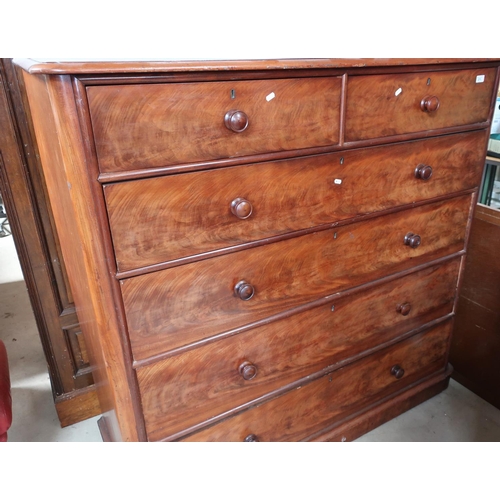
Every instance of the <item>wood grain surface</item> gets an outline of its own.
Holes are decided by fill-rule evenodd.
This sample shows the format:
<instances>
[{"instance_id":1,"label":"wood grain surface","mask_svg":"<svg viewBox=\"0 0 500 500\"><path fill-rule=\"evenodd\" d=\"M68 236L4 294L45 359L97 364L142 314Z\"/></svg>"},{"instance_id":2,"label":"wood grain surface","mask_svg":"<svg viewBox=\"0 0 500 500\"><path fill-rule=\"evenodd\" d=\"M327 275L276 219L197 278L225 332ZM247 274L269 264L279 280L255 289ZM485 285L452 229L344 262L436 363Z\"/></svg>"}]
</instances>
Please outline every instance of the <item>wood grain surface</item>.
<instances>
[{"instance_id":1,"label":"wood grain surface","mask_svg":"<svg viewBox=\"0 0 500 500\"><path fill-rule=\"evenodd\" d=\"M24 73L24 79L34 122L34 127L60 242L81 325L92 366L99 402L113 440L136 441L141 439L141 425L136 413L133 376L130 363L127 364L127 351L122 342L123 324L116 310L114 284L110 278L109 259L106 247L103 221L98 216L97 181L89 175L87 153L80 132L77 106L70 77L49 77L41 75L35 76Z\"/></svg>"},{"instance_id":2,"label":"wood grain surface","mask_svg":"<svg viewBox=\"0 0 500 500\"><path fill-rule=\"evenodd\" d=\"M100 413L95 390L88 391L87 387L93 387L92 375L89 370L85 372L73 361L80 358L86 346L81 336L79 343L71 342L78 320L57 235L33 130L30 112L24 90L21 70L13 65L11 58L1 58L0 64L0 190L7 212L12 233L44 353L57 412L62 426L70 425Z\"/></svg>"},{"instance_id":3,"label":"wood grain surface","mask_svg":"<svg viewBox=\"0 0 500 500\"><path fill-rule=\"evenodd\" d=\"M264 80L225 82L143 85L99 86L89 87L87 91L98 159L101 172L132 170L182 163L267 152L337 144L339 136L341 78L337 77L329 78ZM245 131L238 133L229 130L224 123L225 114L232 110L241 110L248 116L249 124Z\"/></svg>"},{"instance_id":4,"label":"wood grain surface","mask_svg":"<svg viewBox=\"0 0 500 500\"><path fill-rule=\"evenodd\" d=\"M500 370L499 366L500 352L500 262L499 258L500 238L500 211L490 207L478 205L472 222L468 253L465 263L464 277L456 312L457 316L450 351L450 362L456 370L452 377L487 401L500 409Z\"/></svg>"},{"instance_id":5,"label":"wood grain surface","mask_svg":"<svg viewBox=\"0 0 500 500\"><path fill-rule=\"evenodd\" d=\"M463 250L465 231L471 205L471 195L466 195L447 201L422 206L381 217L227 255L121 281L123 297L134 359L138 360L210 337L345 289ZM246 302L234 295L234 286L243 279L255 288L255 296ZM405 235L410 231L421 235L422 243L418 248L410 248L404 244Z\"/></svg>"},{"instance_id":6,"label":"wood grain surface","mask_svg":"<svg viewBox=\"0 0 500 500\"><path fill-rule=\"evenodd\" d=\"M448 322L381 351L263 404L248 410L185 439L187 441L243 441L252 434L259 441L297 441L305 439L312 434L387 395L403 388L421 378L443 369L445 365L445 357L451 332L451 323ZM396 364L401 365L405 372L403 378L397 379L391 374L391 368Z\"/></svg>"},{"instance_id":7,"label":"wood grain surface","mask_svg":"<svg viewBox=\"0 0 500 500\"><path fill-rule=\"evenodd\" d=\"M209 72L217 71L222 74L226 71L243 70L249 71L254 70L279 70L344 68L349 71L355 68L390 68L394 71L401 67L410 66L463 64L496 62L500 60L493 58L318 58L308 59L304 58L264 59L244 59L240 60L206 59L195 60L149 59L138 58L134 60L126 59L118 59L110 60L106 59L78 60L73 59L57 60L46 58L18 58L14 61L30 73L53 74L110 74L131 73L196 72L200 71Z\"/></svg>"},{"instance_id":8,"label":"wood grain surface","mask_svg":"<svg viewBox=\"0 0 500 500\"><path fill-rule=\"evenodd\" d=\"M365 409L356 413L350 418L346 418L319 431L312 436L308 437L306 441L336 441L341 442L352 441L390 420L444 391L449 385L450 374L453 370L452 366L448 364L445 369L428 376L398 392L390 395Z\"/></svg>"},{"instance_id":9,"label":"wood grain surface","mask_svg":"<svg viewBox=\"0 0 500 500\"><path fill-rule=\"evenodd\" d=\"M488 121L492 96L496 90L496 68L478 68L478 69L444 72L429 72L388 75L353 76L348 80L345 141L348 142L384 136L390 136L424 130L435 130L449 127ZM421 100L427 96L437 96L440 102L439 110L432 112L421 111Z\"/></svg>"},{"instance_id":10,"label":"wood grain surface","mask_svg":"<svg viewBox=\"0 0 500 500\"><path fill-rule=\"evenodd\" d=\"M310 157L111 184L104 187L118 270L125 271L266 238L292 231L308 228L476 187L479 183L484 165L481 159L488 137L488 130L405 143ZM248 218L240 219L231 212L231 202L239 197L251 203L252 211ZM433 171L429 180L415 178L415 168L420 165L430 166Z\"/></svg>"},{"instance_id":11,"label":"wood grain surface","mask_svg":"<svg viewBox=\"0 0 500 500\"><path fill-rule=\"evenodd\" d=\"M459 269L460 259L454 259L441 266L432 267L425 270L332 302L290 317L166 359L158 363L138 369L137 373L149 440L158 440L238 407L288 384L390 341L411 330L452 312ZM246 361L256 367L257 373L253 379L245 381L238 369ZM411 309L406 316L397 311L401 304L409 304ZM192 411L192 401L196 401L196 412Z\"/></svg>"}]
</instances>

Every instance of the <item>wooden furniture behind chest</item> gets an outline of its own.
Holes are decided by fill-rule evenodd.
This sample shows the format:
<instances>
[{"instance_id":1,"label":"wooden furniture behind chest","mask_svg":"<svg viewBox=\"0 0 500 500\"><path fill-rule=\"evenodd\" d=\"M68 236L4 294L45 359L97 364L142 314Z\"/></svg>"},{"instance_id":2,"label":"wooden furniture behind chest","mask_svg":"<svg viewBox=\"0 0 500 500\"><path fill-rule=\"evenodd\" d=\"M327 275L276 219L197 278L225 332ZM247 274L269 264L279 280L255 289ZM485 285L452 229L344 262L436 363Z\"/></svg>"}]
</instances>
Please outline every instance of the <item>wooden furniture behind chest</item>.
<instances>
[{"instance_id":1,"label":"wooden furniture behind chest","mask_svg":"<svg viewBox=\"0 0 500 500\"><path fill-rule=\"evenodd\" d=\"M61 425L66 426L99 414L100 410L85 345L76 313L49 201L37 147L22 89L22 82L11 59L0 58L0 191L3 198L26 285L48 367L55 406Z\"/></svg>"},{"instance_id":2,"label":"wooden furniture behind chest","mask_svg":"<svg viewBox=\"0 0 500 500\"><path fill-rule=\"evenodd\" d=\"M472 222L468 253L461 290L456 310L456 318L450 352L450 360L454 366L453 378L490 403L500 409L500 370L499 366L500 352L500 262L499 258L500 238L500 210L484 205L478 205Z\"/></svg>"},{"instance_id":3,"label":"wooden furniture behind chest","mask_svg":"<svg viewBox=\"0 0 500 500\"><path fill-rule=\"evenodd\" d=\"M313 60L164 63L59 63L20 61L56 223L104 414L100 427L107 440L351 440L446 388L449 378L448 354L454 313L471 218L483 167L498 77L498 60Z\"/></svg>"}]
</instances>

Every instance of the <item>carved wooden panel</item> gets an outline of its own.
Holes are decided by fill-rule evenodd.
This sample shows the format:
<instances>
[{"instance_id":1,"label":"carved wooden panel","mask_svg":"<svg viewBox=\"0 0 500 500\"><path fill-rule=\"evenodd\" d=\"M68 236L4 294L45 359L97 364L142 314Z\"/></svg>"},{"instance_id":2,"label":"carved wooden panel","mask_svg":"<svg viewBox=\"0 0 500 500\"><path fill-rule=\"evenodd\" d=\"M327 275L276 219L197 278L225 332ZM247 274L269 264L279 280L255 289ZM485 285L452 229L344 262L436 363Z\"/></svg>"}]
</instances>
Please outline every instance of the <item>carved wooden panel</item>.
<instances>
[{"instance_id":1,"label":"carved wooden panel","mask_svg":"<svg viewBox=\"0 0 500 500\"><path fill-rule=\"evenodd\" d=\"M16 71L10 59L0 59L1 76L0 101L0 151L4 164L0 171L1 189L8 212L13 235L47 362L57 410L60 401L71 399L72 403L65 403L64 417L60 423L67 425L92 416L100 412L93 388L92 374L88 372L75 376L75 361L87 350L81 341L77 344L68 343L67 332L74 332L79 329L71 290L69 286L49 203L37 148L32 129L28 109L25 105ZM80 403L79 394L85 393L84 409ZM72 407L79 409L73 416ZM68 331L67 325L73 325Z\"/></svg>"}]
</instances>

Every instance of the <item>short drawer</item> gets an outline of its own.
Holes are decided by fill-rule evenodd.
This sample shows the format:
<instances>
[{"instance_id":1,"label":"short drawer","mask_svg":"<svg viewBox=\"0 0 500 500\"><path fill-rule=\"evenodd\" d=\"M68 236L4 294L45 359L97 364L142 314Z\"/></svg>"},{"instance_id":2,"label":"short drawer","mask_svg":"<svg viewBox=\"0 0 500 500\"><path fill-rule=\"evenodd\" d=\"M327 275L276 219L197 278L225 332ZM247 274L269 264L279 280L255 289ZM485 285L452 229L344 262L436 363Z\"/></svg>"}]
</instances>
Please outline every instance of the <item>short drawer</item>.
<instances>
[{"instance_id":1,"label":"short drawer","mask_svg":"<svg viewBox=\"0 0 500 500\"><path fill-rule=\"evenodd\" d=\"M111 184L104 187L118 270L126 271L267 238L292 231L304 229L435 197L475 187L479 184L484 165L481 160L488 140L488 130L398 144L310 157Z\"/></svg>"},{"instance_id":2,"label":"short drawer","mask_svg":"<svg viewBox=\"0 0 500 500\"><path fill-rule=\"evenodd\" d=\"M468 195L397 212L384 216L271 244L160 271L120 281L133 354L136 360L142 359L214 336L269 317L314 300L430 261L463 250L465 234L472 198Z\"/></svg>"},{"instance_id":3,"label":"short drawer","mask_svg":"<svg viewBox=\"0 0 500 500\"><path fill-rule=\"evenodd\" d=\"M392 74L348 77L347 96L345 142L350 142L424 131L434 131L449 127L454 127L486 122L489 118L496 77L496 68L481 68L466 70Z\"/></svg>"},{"instance_id":4,"label":"short drawer","mask_svg":"<svg viewBox=\"0 0 500 500\"><path fill-rule=\"evenodd\" d=\"M149 440L162 439L261 397L282 387L391 340L422 325L452 312L460 259L455 259L441 266L435 266L359 293L343 297L316 308L172 357L137 370L137 375Z\"/></svg>"},{"instance_id":5,"label":"short drawer","mask_svg":"<svg viewBox=\"0 0 500 500\"><path fill-rule=\"evenodd\" d=\"M88 87L87 92L100 172L125 171L279 151L338 144L339 137L341 78L337 77L281 79L199 83L145 84Z\"/></svg>"},{"instance_id":6,"label":"short drawer","mask_svg":"<svg viewBox=\"0 0 500 500\"><path fill-rule=\"evenodd\" d=\"M282 396L262 404L188 437L185 441L295 441L304 440L325 428L331 426L370 405L424 378L445 368L447 347L451 333L451 321L379 352L287 393Z\"/></svg>"}]
</instances>

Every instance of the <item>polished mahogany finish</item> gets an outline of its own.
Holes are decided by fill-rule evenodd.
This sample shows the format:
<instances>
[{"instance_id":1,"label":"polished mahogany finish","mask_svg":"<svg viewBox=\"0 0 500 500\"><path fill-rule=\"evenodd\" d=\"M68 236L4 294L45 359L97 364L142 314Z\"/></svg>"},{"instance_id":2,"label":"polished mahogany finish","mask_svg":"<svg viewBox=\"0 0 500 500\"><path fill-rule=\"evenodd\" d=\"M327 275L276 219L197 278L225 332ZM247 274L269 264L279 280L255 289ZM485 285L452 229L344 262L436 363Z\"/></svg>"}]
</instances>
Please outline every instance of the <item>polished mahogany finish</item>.
<instances>
[{"instance_id":1,"label":"polished mahogany finish","mask_svg":"<svg viewBox=\"0 0 500 500\"><path fill-rule=\"evenodd\" d=\"M416 61L325 61L237 62L216 66L212 62L147 64L61 65L19 62L28 71L24 75L52 203L69 272L105 416L99 427L113 440L230 440L241 441L351 439L444 389L451 372L447 362L456 296L465 257L472 209L476 201L498 79L499 61Z\"/></svg>"},{"instance_id":2,"label":"polished mahogany finish","mask_svg":"<svg viewBox=\"0 0 500 500\"><path fill-rule=\"evenodd\" d=\"M325 428L331 422L338 422L372 403L408 386L416 381L445 368L448 345L451 332L450 322L423 333L402 342L301 386L279 397L266 402L183 439L187 441L242 441L250 434L254 434L259 441L293 441L306 440L311 435ZM404 359L406 369L404 377L398 379L390 372L396 359Z\"/></svg>"},{"instance_id":3,"label":"polished mahogany finish","mask_svg":"<svg viewBox=\"0 0 500 500\"><path fill-rule=\"evenodd\" d=\"M419 165L415 170L415 177L422 180L426 180L425 181L430 179L433 173L433 170L431 166L427 165Z\"/></svg>"},{"instance_id":4,"label":"polished mahogany finish","mask_svg":"<svg viewBox=\"0 0 500 500\"><path fill-rule=\"evenodd\" d=\"M245 250L242 255L229 254L120 281L134 360L144 359L162 352L178 348L280 313L326 296L463 250L466 226L472 201L471 195L443 201L344 226ZM402 244L407 226L415 228L426 242L416 249ZM255 294L245 285L242 296L234 287L242 280L255 290ZM163 314L168 315L168 321L163 321Z\"/></svg>"},{"instance_id":5,"label":"polished mahogany finish","mask_svg":"<svg viewBox=\"0 0 500 500\"><path fill-rule=\"evenodd\" d=\"M287 385L301 380L314 373L319 374L329 366L342 364L344 360L358 356L381 345L394 342L404 334L452 313L460 259L455 258L441 265L429 267L416 273L353 293L334 296L326 302L307 310L251 329L142 367L137 370L149 437L153 440L180 432L184 429L197 425L214 415L224 414L233 408L248 404ZM241 362L250 361L259 368L258 376L249 383L244 381L236 370ZM395 306L403 299L412 299L415 304L410 314L401 317ZM191 412L191 402L197 400L197 412ZM203 366L204 377L199 377L198 366Z\"/></svg>"},{"instance_id":6,"label":"polished mahogany finish","mask_svg":"<svg viewBox=\"0 0 500 500\"><path fill-rule=\"evenodd\" d=\"M496 89L496 70L491 67L459 71L424 72L382 75L358 76L349 78L347 91L349 98L347 102L345 138L346 142L427 130L434 130L448 127L472 124L479 122L487 123L491 106L491 98ZM433 112L422 112L421 102L430 92L439 97L440 106L438 110Z\"/></svg>"},{"instance_id":7,"label":"polished mahogany finish","mask_svg":"<svg viewBox=\"0 0 500 500\"><path fill-rule=\"evenodd\" d=\"M406 371L397 364L391 368L391 374L394 375L395 378L400 379L404 376L405 372Z\"/></svg>"},{"instance_id":8,"label":"polished mahogany finish","mask_svg":"<svg viewBox=\"0 0 500 500\"><path fill-rule=\"evenodd\" d=\"M480 183L483 166L481 159L488 137L487 130L386 146L294 159L111 184L104 187L117 264L120 271L128 271L193 255L245 244L296 231L323 226L403 205L471 189ZM426 183L414 176L415 168L422 163L435 166L433 175ZM242 221L229 207L234 203L245 216L249 208L242 198L252 205L252 214ZM457 164L463 167L457 176Z\"/></svg>"},{"instance_id":9,"label":"polished mahogany finish","mask_svg":"<svg viewBox=\"0 0 500 500\"><path fill-rule=\"evenodd\" d=\"M497 66L499 59L491 58L400 58L396 59L380 58L357 58L289 59L235 60L208 60L204 59L196 60L160 60L152 61L145 59L130 60L129 58L122 60L108 60L104 62L75 60L33 59L18 58L15 63L31 74L37 74L58 75L63 74L86 75L136 75L157 73L168 74L217 71L222 77L225 72L244 71L257 71L298 70L317 70L340 69L344 71L359 68L375 68L379 71L388 68L392 71L410 66L414 67L434 65L450 65L479 63L483 66L489 65Z\"/></svg>"},{"instance_id":10,"label":"polished mahogany finish","mask_svg":"<svg viewBox=\"0 0 500 500\"><path fill-rule=\"evenodd\" d=\"M45 176L61 246L79 318L85 333L85 340L100 407L112 440L135 441L146 439L141 426L131 363L124 354L123 321L116 307L119 291L116 282L103 276L110 276L108 266L109 261L110 242L102 231L104 207L88 203L97 196L95 177L88 175L85 146L81 139L77 105L75 101L70 77L57 77L48 87L45 78L25 79L26 89L43 168L50 166L51 174ZM101 325L106 325L106 335L104 339L101 330ZM113 385L108 383L112 371ZM78 190L79 196L73 196Z\"/></svg>"},{"instance_id":11,"label":"polished mahogany finish","mask_svg":"<svg viewBox=\"0 0 500 500\"><path fill-rule=\"evenodd\" d=\"M253 211L253 207L251 203L243 198L235 198L231 203L231 211L234 215L240 219L247 219L251 215Z\"/></svg>"},{"instance_id":12,"label":"polished mahogany finish","mask_svg":"<svg viewBox=\"0 0 500 500\"><path fill-rule=\"evenodd\" d=\"M235 295L239 298L244 301L250 300L254 295L255 291L254 287L250 284L243 280L242 280L235 285L234 289Z\"/></svg>"},{"instance_id":13,"label":"polished mahogany finish","mask_svg":"<svg viewBox=\"0 0 500 500\"><path fill-rule=\"evenodd\" d=\"M257 367L253 364L247 361L245 361L240 365L238 370L242 377L246 380L252 380L257 374Z\"/></svg>"},{"instance_id":14,"label":"polished mahogany finish","mask_svg":"<svg viewBox=\"0 0 500 500\"><path fill-rule=\"evenodd\" d=\"M316 146L326 146L339 143L339 131L341 82L339 77L288 79L198 83L138 85L90 86L87 90L98 159L101 172L121 171L189 162ZM229 105L245 111L231 115L229 131L225 118ZM246 115L252 124L241 134L247 123Z\"/></svg>"},{"instance_id":15,"label":"polished mahogany finish","mask_svg":"<svg viewBox=\"0 0 500 500\"><path fill-rule=\"evenodd\" d=\"M404 244L414 249L418 248L419 247L421 243L421 239L420 235L416 234L410 232L406 234L404 240Z\"/></svg>"},{"instance_id":16,"label":"polished mahogany finish","mask_svg":"<svg viewBox=\"0 0 500 500\"><path fill-rule=\"evenodd\" d=\"M396 310L401 314L404 316L406 316L410 313L411 309L411 304L408 302L404 302L406 303L400 304L398 305Z\"/></svg>"},{"instance_id":17,"label":"polished mahogany finish","mask_svg":"<svg viewBox=\"0 0 500 500\"><path fill-rule=\"evenodd\" d=\"M243 111L235 110L230 110L225 114L224 118L224 122L227 128L233 132L240 133L247 129L249 122L248 117Z\"/></svg>"},{"instance_id":18,"label":"polished mahogany finish","mask_svg":"<svg viewBox=\"0 0 500 500\"><path fill-rule=\"evenodd\" d=\"M438 110L440 105L440 101L438 97L434 96L427 96L422 99L422 100L420 104L422 111L428 112L430 113L434 112Z\"/></svg>"}]
</instances>

